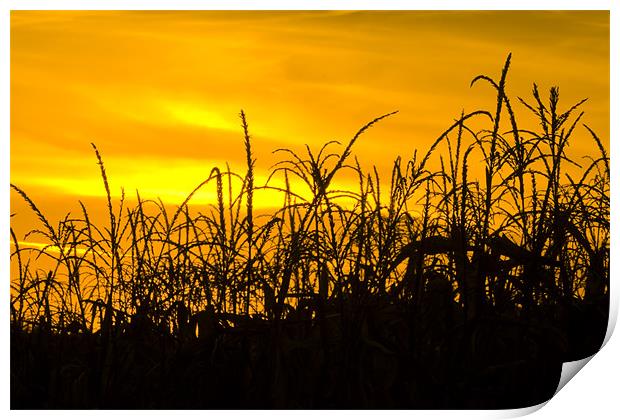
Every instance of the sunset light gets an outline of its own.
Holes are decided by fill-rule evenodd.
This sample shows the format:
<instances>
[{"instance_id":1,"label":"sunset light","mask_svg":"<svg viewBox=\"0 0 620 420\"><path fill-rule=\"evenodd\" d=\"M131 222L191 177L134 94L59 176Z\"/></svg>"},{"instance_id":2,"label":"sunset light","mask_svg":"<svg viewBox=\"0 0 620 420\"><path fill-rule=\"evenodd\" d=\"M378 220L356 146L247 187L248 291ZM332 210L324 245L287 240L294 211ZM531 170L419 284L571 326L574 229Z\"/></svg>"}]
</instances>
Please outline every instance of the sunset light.
<instances>
[{"instance_id":1,"label":"sunset light","mask_svg":"<svg viewBox=\"0 0 620 420\"><path fill-rule=\"evenodd\" d=\"M537 406L553 397L564 374L563 363L589 358L603 346L610 312L610 11L17 11L10 14L10 281L11 409L500 409Z\"/></svg>"},{"instance_id":2,"label":"sunset light","mask_svg":"<svg viewBox=\"0 0 620 420\"><path fill-rule=\"evenodd\" d=\"M545 90L554 85L562 86L562 101L567 104L589 97L585 119L607 143L609 122L608 14L597 12L246 12L214 12L16 11L12 13L11 66L11 182L26 188L44 209L50 196L61 197L71 204L81 196L104 195L89 143L97 143L109 168L113 195L119 196L122 186L131 197L137 188L143 196L176 205L217 166L224 168L227 161L235 168L243 165L239 110L244 109L248 117L257 164L263 180L276 160L271 152L283 146L301 151L307 143L313 148L333 139L346 142L366 121L397 109L400 114L373 129L353 150L363 167L377 166L381 175L388 175L395 157L409 158L415 149L425 150L461 113L495 101L491 90L481 86L468 87L472 78L481 73L495 73L508 52L513 52L513 71L507 89L512 95L528 97L533 81ZM587 155L590 144L574 144L575 154ZM334 181L356 184L353 174L345 174ZM258 207L271 207L271 197L256 201ZM23 211L22 202L12 200L14 211ZM207 192L195 204L211 202ZM515 110L525 113L518 103Z\"/></svg>"}]
</instances>

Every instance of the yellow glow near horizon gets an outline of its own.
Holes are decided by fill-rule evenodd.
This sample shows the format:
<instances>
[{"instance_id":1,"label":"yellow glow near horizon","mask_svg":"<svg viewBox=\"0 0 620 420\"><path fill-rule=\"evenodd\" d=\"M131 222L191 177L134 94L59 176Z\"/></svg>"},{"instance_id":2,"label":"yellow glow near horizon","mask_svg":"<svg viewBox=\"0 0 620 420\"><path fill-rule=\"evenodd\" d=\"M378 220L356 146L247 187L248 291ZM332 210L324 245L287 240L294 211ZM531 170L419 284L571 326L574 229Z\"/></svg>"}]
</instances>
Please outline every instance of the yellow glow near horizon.
<instances>
[{"instance_id":1,"label":"yellow glow near horizon","mask_svg":"<svg viewBox=\"0 0 620 420\"><path fill-rule=\"evenodd\" d=\"M180 205L199 184L209 178L211 171L221 162L209 162L189 160L144 160L138 168L128 159L117 159L106 166L112 198L119 199L124 189L127 199L135 198L135 191L139 192L141 198L160 199L165 203L171 205ZM100 197L106 192L101 177L88 177L52 176L48 175L40 177L31 176L30 180L31 186L57 190L62 194L75 197ZM285 184L277 177L268 184L269 173L260 169L254 176L255 194L254 200L258 208L271 208L281 205L284 199L284 193L274 190L261 188L267 185L281 187ZM191 205L203 205L215 204L217 200L216 181L213 179L197 191L190 201ZM291 176L289 182L292 191L306 199L311 199L309 187L299 178ZM333 191L338 190L357 191L360 187L354 183L334 182L329 189ZM242 181L237 177L232 177L233 201L242 186ZM224 201L228 202L226 167L219 166L224 184ZM234 173L244 175L244 168L234 166L229 169ZM99 169L91 164L94 175L99 175ZM123 173L122 180L116 180L115 173Z\"/></svg>"},{"instance_id":2,"label":"yellow glow near horizon","mask_svg":"<svg viewBox=\"0 0 620 420\"><path fill-rule=\"evenodd\" d=\"M392 163L398 155L408 158L417 147L423 154L432 142L461 112L494 107L495 95L489 86L468 87L472 77L483 73L497 78L508 52L514 53L507 86L509 95L529 98L533 81L545 92L551 85L560 85L563 108L587 96L584 121L598 133L605 145L609 145L609 13L604 11L544 12L482 12L285 12L13 11L11 15L11 181L26 190L39 203L75 202L84 197L103 197L104 191L90 142L96 143L103 155L114 195L118 196L122 185L130 196L138 188L143 198L162 198L165 202L178 203L217 166L223 169L227 161L238 174L245 173L243 136L238 115L243 108L248 116L256 164L257 186L264 182L278 157L272 154L273 149L288 147L305 154L304 143L316 150L327 141L337 139L345 144L358 129L374 117L397 109L399 114L373 127L355 146L353 153L368 172L375 164L381 177L388 181ZM259 193L255 205L266 209L281 201L281 193ZM336 177L334 187L357 189L357 180L351 172ZM213 204L216 190L210 186L195 198L194 204ZM576 156L588 155L593 147L589 139L573 144ZM28 212L22 200L11 200L12 211ZM513 104L519 115L528 113L517 103Z\"/></svg>"},{"instance_id":3,"label":"yellow glow near horizon","mask_svg":"<svg viewBox=\"0 0 620 420\"><path fill-rule=\"evenodd\" d=\"M62 253L60 247L44 243L23 241L18 241L18 244L22 250L28 248L34 250L44 250L51 253L58 254ZM67 247L63 250L66 252L68 251L75 252L75 254L80 256L84 255L87 251L85 248L77 247ZM11 242L11 247L15 248L15 243Z\"/></svg>"}]
</instances>

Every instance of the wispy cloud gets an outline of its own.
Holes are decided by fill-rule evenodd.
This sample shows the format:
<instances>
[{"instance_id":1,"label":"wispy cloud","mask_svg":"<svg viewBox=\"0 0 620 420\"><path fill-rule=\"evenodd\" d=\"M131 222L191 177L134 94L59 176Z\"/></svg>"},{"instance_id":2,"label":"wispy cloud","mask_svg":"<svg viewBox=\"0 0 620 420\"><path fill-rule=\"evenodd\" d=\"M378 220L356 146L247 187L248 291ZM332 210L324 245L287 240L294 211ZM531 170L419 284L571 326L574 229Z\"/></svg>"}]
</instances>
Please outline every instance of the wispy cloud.
<instances>
[{"instance_id":1,"label":"wispy cloud","mask_svg":"<svg viewBox=\"0 0 620 420\"><path fill-rule=\"evenodd\" d=\"M36 12L20 11L11 13L11 182L48 188L51 194L89 196L103 193L89 142L100 146L117 192L121 186L177 201L201 181L212 166L224 166L227 161L243 173L242 140L238 117L241 107L247 111L259 173L265 178L276 159L271 152L278 147L314 147L334 138L346 142L365 121L398 108L399 115L377 126L357 144L354 151L365 168L376 164L381 175L386 175L396 155L411 156L415 147L424 150L463 109L471 110L495 103L493 90L480 86L469 89L471 78L481 73L497 76L508 51L514 52L508 87L510 95L528 96L534 80L544 89L559 83L566 104L589 96L586 119L607 143L609 122L609 14L605 12L231 12L152 12L140 11ZM590 146L575 144L577 154L586 154ZM355 183L352 175L337 182ZM214 199L206 193L204 202Z\"/></svg>"}]
</instances>

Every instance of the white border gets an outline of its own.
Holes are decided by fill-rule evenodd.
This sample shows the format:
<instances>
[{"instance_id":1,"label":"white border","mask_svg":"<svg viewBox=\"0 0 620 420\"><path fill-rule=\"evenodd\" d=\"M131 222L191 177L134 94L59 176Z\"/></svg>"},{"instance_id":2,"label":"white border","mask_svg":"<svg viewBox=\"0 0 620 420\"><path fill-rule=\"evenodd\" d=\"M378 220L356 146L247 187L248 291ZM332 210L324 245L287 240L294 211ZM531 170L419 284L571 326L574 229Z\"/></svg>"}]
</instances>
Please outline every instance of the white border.
<instances>
[{"instance_id":1,"label":"white border","mask_svg":"<svg viewBox=\"0 0 620 420\"><path fill-rule=\"evenodd\" d=\"M532 0L510 1L478 0L407 1L385 0L380 2L365 0L307 1L252 1L244 0L214 1L182 0L178 1L158 0L66 0L62 1L42 0L7 0L0 4L0 67L1 79L0 92L2 111L0 118L0 183L4 189L0 197L0 220L4 239L0 241L0 278L6 279L0 297L1 312L4 316L0 325L3 341L1 348L2 359L0 383L4 410L9 410L9 333L8 329L9 299L9 234L8 230L10 162L9 144L10 130L10 74L10 10L116 10L150 10L245 9L268 10L280 9L295 10L322 10L326 9L361 10L415 9L420 10L553 10L611 10L611 104L610 115L618 115L618 61L618 17L619 9L616 2L609 0ZM618 415L617 390L619 366L616 356L620 347L617 338L612 338L601 352L596 355L576 380L571 381L541 410L535 412L534 418L557 418L568 419L590 417L600 419L614 418ZM490 411L426 412L392 411L384 413L390 417L410 420L412 416L427 418L500 418L524 415L536 410L532 408L519 410ZM303 419L326 415L330 417L350 416L366 418L384 414L376 411L354 412L350 413L302 411L288 412L226 412L209 412L207 415L233 417L250 416L260 419L287 418L291 416ZM611 251L612 300L611 319L615 325L618 309L618 270L614 262L620 260L619 250L612 244ZM614 191L619 168L612 157L612 205L612 243L616 244L617 238L614 220L618 207L618 198ZM143 416L154 417L177 415L167 411L145 412L113 412L115 416L128 417ZM77 411L45 412L46 416L62 418L82 418L86 413ZM618 138L618 118L614 118L611 125L611 146L610 155L614 157ZM40 416L38 412L10 412L10 416L21 417ZM181 412L181 415L203 417L205 412ZM109 416L107 412L87 412L88 416Z\"/></svg>"}]
</instances>

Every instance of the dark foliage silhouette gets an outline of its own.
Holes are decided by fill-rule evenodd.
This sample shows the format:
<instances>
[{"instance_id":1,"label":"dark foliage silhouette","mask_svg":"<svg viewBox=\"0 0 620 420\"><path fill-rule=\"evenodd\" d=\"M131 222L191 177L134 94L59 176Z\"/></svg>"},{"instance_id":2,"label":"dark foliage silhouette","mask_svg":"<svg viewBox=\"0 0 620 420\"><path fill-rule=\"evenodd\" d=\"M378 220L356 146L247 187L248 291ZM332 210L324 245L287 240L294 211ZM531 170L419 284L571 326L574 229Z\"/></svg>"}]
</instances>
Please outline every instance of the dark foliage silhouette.
<instances>
[{"instance_id":1,"label":"dark foliage silhouette","mask_svg":"<svg viewBox=\"0 0 620 420\"><path fill-rule=\"evenodd\" d=\"M377 170L365 173L351 153L364 133L395 113L380 116L362 127L344 147L332 141L318 150L276 150L281 157L266 185L256 185L250 130L245 114L241 113L247 168L245 175L216 167L172 214L161 202L140 199L134 208L113 200L101 154L93 144L107 195L107 226L94 225L84 204L81 216L68 216L53 226L23 189L11 186L38 216L42 226L27 233L50 245L42 249L23 248L11 228L17 270L11 283L11 408L514 408L537 404L551 398L558 383L562 362L588 357L601 347L607 326L609 282L609 160L601 141L589 127L581 124L583 101L560 111L559 88L551 88L546 99L534 84L532 100L511 101L506 91L509 55L498 80L482 75L471 82L492 89L498 97L493 110L464 113L440 135L425 154L395 160L388 185L381 184ZM282 194L283 206L267 215L254 208L253 198L264 189ZM197 190L215 188L217 201L206 213L191 211L189 204ZM568 143L577 135L590 139L599 156L575 160ZM358 191L337 190L332 182L343 170L358 176ZM518 125L517 110L536 120L537 128ZM39 257L53 260L51 271L34 268ZM470 175L472 164L485 167L481 180ZM293 179L306 185L306 192L291 189Z\"/></svg>"}]
</instances>

